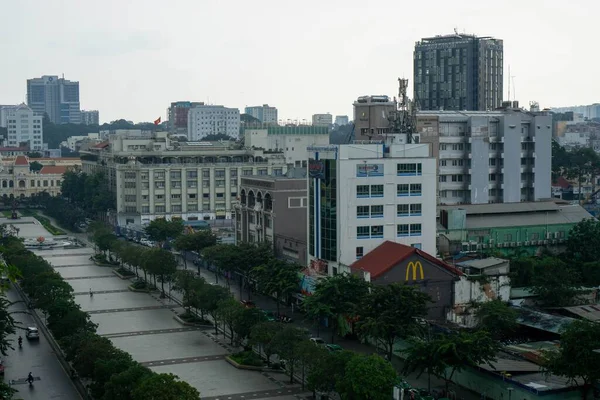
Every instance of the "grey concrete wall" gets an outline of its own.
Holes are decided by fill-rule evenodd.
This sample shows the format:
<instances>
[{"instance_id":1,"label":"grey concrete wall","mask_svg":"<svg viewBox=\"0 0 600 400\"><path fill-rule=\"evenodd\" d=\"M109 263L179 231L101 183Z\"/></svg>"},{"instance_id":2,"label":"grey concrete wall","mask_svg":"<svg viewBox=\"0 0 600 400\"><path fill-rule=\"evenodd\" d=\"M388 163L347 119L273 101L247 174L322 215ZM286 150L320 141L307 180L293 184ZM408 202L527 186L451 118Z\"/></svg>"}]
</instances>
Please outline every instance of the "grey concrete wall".
<instances>
[{"instance_id":1,"label":"grey concrete wall","mask_svg":"<svg viewBox=\"0 0 600 400\"><path fill-rule=\"evenodd\" d=\"M489 142L488 137L489 133L488 122L488 117L476 117L474 116L469 119L469 129L471 133L471 196L470 202L473 204L487 204L489 200Z\"/></svg>"},{"instance_id":2,"label":"grey concrete wall","mask_svg":"<svg viewBox=\"0 0 600 400\"><path fill-rule=\"evenodd\" d=\"M521 117L517 114L510 114L502 117L500 127L500 131L504 139L504 177L503 202L520 202L521 198Z\"/></svg>"},{"instance_id":3,"label":"grey concrete wall","mask_svg":"<svg viewBox=\"0 0 600 400\"><path fill-rule=\"evenodd\" d=\"M551 181L552 157L551 152L552 130L552 118L549 116L536 116L532 125L533 135L535 142L535 155L534 166L535 170L534 177L534 200L537 200L551 197Z\"/></svg>"}]
</instances>

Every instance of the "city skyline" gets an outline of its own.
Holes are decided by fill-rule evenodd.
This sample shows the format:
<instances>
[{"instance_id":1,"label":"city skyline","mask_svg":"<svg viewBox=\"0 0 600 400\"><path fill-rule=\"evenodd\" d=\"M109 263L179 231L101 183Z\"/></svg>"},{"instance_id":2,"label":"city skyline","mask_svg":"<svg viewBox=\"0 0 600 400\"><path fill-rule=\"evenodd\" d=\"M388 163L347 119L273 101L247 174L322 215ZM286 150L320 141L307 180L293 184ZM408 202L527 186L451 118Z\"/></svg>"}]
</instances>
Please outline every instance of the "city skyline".
<instances>
[{"instance_id":1,"label":"city skyline","mask_svg":"<svg viewBox=\"0 0 600 400\"><path fill-rule=\"evenodd\" d=\"M81 104L83 108L100 110L102 122L123 118L137 121L151 121L160 116L165 120L168 104L178 100L199 101L236 108L267 103L279 109L279 119L310 120L312 114L352 115L352 103L358 96L380 94L395 96L397 77L413 78L413 45L422 38L459 32L495 37L504 41L504 96L506 100L510 67L512 97L525 105L535 99L542 108L596 103L600 82L594 80L594 55L585 39L592 37L593 17L600 6L583 0L570 3L569 8L559 1L548 1L545 7L514 1L484 5L474 1L462 1L461 7L435 0L426 10L418 5L403 5L389 1L377 3L377 7L358 1L305 2L298 6L263 0L260 5L238 2L233 7L216 4L181 1L167 8L157 2L130 1L125 4L115 1L84 5L68 0L60 7L39 1L34 4L10 3L3 9L10 16L0 28L5 37L19 38L0 43L0 50L13 60L1 66L4 79L0 87L0 104L18 104L26 100L26 79L44 75L62 75L81 84ZM397 18L412 13L422 16L427 11L427 25L418 18ZM274 51L264 52L264 41L256 41L254 37L265 37ZM20 24L26 18L31 24Z\"/></svg>"}]
</instances>

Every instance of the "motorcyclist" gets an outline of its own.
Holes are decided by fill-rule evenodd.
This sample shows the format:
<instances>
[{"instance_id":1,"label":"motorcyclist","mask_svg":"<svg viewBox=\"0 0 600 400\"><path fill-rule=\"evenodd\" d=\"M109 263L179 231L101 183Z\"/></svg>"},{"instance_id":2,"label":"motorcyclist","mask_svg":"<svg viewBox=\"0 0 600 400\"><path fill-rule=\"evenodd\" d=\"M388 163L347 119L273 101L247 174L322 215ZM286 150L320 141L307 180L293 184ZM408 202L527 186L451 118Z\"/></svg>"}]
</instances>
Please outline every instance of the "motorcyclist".
<instances>
[{"instance_id":1,"label":"motorcyclist","mask_svg":"<svg viewBox=\"0 0 600 400\"><path fill-rule=\"evenodd\" d=\"M33 376L31 372L30 371L27 378L27 382L28 381L30 385L32 384L34 380Z\"/></svg>"},{"instance_id":2,"label":"motorcyclist","mask_svg":"<svg viewBox=\"0 0 600 400\"><path fill-rule=\"evenodd\" d=\"M21 336L19 336L18 340L18 344L21 349L22 346L22 342L23 340Z\"/></svg>"}]
</instances>

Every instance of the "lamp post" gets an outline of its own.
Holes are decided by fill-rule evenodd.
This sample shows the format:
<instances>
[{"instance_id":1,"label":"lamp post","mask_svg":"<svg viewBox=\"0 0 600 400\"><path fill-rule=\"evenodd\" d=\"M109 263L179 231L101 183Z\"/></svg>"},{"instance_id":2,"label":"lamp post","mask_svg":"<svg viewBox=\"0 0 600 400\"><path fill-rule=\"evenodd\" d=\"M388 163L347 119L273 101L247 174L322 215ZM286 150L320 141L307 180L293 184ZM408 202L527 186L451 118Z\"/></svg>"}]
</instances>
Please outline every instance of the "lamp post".
<instances>
[{"instance_id":1,"label":"lamp post","mask_svg":"<svg viewBox=\"0 0 600 400\"><path fill-rule=\"evenodd\" d=\"M509 387L508 389L507 387L508 393L508 400L511 400L513 390L515 390L511 387Z\"/></svg>"}]
</instances>

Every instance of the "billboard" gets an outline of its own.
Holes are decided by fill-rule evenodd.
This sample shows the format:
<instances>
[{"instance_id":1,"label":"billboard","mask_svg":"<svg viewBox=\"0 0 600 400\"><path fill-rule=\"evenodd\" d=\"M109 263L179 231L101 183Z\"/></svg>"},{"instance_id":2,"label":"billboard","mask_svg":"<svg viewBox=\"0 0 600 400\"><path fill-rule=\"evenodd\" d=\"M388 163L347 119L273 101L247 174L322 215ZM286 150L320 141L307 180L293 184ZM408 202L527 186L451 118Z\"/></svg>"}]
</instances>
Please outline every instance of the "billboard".
<instances>
[{"instance_id":1,"label":"billboard","mask_svg":"<svg viewBox=\"0 0 600 400\"><path fill-rule=\"evenodd\" d=\"M361 164L356 166L357 169L356 174L357 177L369 177L384 176L384 164Z\"/></svg>"},{"instance_id":2,"label":"billboard","mask_svg":"<svg viewBox=\"0 0 600 400\"><path fill-rule=\"evenodd\" d=\"M324 179L325 177L325 165L324 161L320 160L309 160L308 171L308 173L310 178L319 179Z\"/></svg>"}]
</instances>

